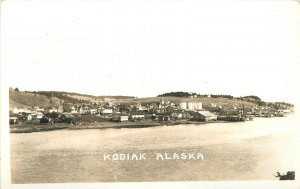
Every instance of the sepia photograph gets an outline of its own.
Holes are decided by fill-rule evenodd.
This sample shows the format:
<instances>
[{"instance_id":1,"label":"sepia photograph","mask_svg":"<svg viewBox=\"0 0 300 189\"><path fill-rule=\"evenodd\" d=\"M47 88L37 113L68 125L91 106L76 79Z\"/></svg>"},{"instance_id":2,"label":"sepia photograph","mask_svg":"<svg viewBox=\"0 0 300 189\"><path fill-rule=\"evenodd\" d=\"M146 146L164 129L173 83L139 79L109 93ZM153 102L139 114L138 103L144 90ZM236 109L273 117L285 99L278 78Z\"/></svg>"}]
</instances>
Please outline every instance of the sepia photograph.
<instances>
[{"instance_id":1,"label":"sepia photograph","mask_svg":"<svg viewBox=\"0 0 300 189\"><path fill-rule=\"evenodd\" d=\"M197 188L204 186L211 188L262 188L300 188L299 170L300 76L300 2L295 0L278 1L234 0L225 1L133 0L92 0L58 1L36 0L6 0L1 3L1 188L132 188L149 187L182 188Z\"/></svg>"}]
</instances>

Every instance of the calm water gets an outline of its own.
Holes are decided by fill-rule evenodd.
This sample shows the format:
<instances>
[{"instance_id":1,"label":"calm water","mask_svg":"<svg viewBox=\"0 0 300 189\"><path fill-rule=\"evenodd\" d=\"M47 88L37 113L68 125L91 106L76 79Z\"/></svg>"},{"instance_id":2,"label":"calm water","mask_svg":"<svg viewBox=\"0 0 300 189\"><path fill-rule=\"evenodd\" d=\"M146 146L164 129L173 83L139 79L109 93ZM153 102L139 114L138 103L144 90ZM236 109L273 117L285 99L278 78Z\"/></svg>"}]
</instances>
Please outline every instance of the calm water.
<instances>
[{"instance_id":1,"label":"calm water","mask_svg":"<svg viewBox=\"0 0 300 189\"><path fill-rule=\"evenodd\" d=\"M294 130L296 126L295 116L292 115L284 118L257 118L253 121L234 123L214 123L202 125L186 125L131 129L80 130L64 130L36 133L11 134L11 155L12 183L81 182L147 181L176 181L207 180L272 180L277 179L273 176L277 171L284 172L295 170L294 161ZM205 160L167 160L159 161L155 159L155 153L189 153L201 152ZM146 153L147 160L143 161L104 161L102 155L106 153Z\"/></svg>"}]
</instances>

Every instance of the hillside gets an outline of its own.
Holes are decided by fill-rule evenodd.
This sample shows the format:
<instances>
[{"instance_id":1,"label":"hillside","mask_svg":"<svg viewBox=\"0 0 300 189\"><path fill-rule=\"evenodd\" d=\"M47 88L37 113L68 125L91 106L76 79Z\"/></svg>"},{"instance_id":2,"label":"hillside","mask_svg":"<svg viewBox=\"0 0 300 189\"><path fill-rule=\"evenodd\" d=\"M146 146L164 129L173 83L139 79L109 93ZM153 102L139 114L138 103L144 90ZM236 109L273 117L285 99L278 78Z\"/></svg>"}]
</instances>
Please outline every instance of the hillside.
<instances>
[{"instance_id":1,"label":"hillside","mask_svg":"<svg viewBox=\"0 0 300 189\"><path fill-rule=\"evenodd\" d=\"M201 97L194 98L174 97L150 97L148 98L138 98L122 100L117 100L113 101L116 103L133 104L141 103L139 104L147 104L156 102L160 102L161 98L166 99L176 104L180 102L202 102L204 108L209 106L211 104L215 104L219 106L221 106L226 110L231 109L235 107L242 108L242 107L246 108L255 107L256 105L255 103L243 101L233 100L225 98L211 98L205 97L201 98Z\"/></svg>"},{"instance_id":2,"label":"hillside","mask_svg":"<svg viewBox=\"0 0 300 189\"><path fill-rule=\"evenodd\" d=\"M10 108L18 107L21 108L28 108L33 106L46 107L60 106L66 103L70 103L74 104L79 103L103 103L109 101L115 101L134 98L135 97L123 96L96 96L83 94L66 92L52 91L21 91L10 88L9 91L9 104Z\"/></svg>"},{"instance_id":3,"label":"hillside","mask_svg":"<svg viewBox=\"0 0 300 189\"><path fill-rule=\"evenodd\" d=\"M34 106L47 107L58 106L61 104L61 100L55 97L50 97L50 98L46 96L32 93L28 92L15 91L14 89L9 89L9 104L10 108L18 107L23 108L28 108Z\"/></svg>"},{"instance_id":4,"label":"hillside","mask_svg":"<svg viewBox=\"0 0 300 189\"><path fill-rule=\"evenodd\" d=\"M251 96L236 98L227 98L227 96L216 97L198 96L193 98L189 97L163 96L143 98L137 98L126 96L97 96L75 93L66 92L50 91L35 91L31 92L27 91L23 92L10 88L9 93L9 101L10 109L15 107L24 108L29 108L33 106L45 107L57 107L61 105L68 104L73 104L82 103L93 104L91 103L102 104L107 102L111 102L114 104L124 104L128 105L135 104L139 104L143 105L147 104L160 102L161 99L168 100L176 104L180 102L202 102L203 108L207 108L212 104L223 107L223 110L231 110L235 107L248 109L255 106L269 104L267 105L271 107L277 109L282 107L283 105L292 106L291 104L283 103L267 103L259 99L255 96Z\"/></svg>"}]
</instances>

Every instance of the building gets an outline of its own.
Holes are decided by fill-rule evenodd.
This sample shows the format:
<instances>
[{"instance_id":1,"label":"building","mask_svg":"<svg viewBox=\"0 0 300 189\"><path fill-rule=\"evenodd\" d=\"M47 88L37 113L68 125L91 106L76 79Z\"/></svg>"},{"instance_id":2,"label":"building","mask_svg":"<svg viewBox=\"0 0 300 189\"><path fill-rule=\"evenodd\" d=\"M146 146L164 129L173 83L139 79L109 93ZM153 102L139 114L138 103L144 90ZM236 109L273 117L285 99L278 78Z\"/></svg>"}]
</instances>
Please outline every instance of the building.
<instances>
[{"instance_id":1,"label":"building","mask_svg":"<svg viewBox=\"0 0 300 189\"><path fill-rule=\"evenodd\" d=\"M33 119L33 118L32 114L28 114L27 117L28 122L29 121Z\"/></svg>"},{"instance_id":2,"label":"building","mask_svg":"<svg viewBox=\"0 0 300 189\"><path fill-rule=\"evenodd\" d=\"M146 107L142 106L138 106L138 110L141 111L147 111L148 109Z\"/></svg>"},{"instance_id":3,"label":"building","mask_svg":"<svg viewBox=\"0 0 300 189\"><path fill-rule=\"evenodd\" d=\"M92 114L96 114L97 113L97 109L90 109L90 113Z\"/></svg>"},{"instance_id":4,"label":"building","mask_svg":"<svg viewBox=\"0 0 300 189\"><path fill-rule=\"evenodd\" d=\"M171 118L176 119L182 119L183 118L183 114L180 110L176 110L178 111L175 111L170 114Z\"/></svg>"},{"instance_id":5,"label":"building","mask_svg":"<svg viewBox=\"0 0 300 189\"><path fill-rule=\"evenodd\" d=\"M120 122L128 121L129 120L129 116L126 114L116 114L112 117L113 121Z\"/></svg>"},{"instance_id":6,"label":"building","mask_svg":"<svg viewBox=\"0 0 300 189\"><path fill-rule=\"evenodd\" d=\"M179 104L179 108L185 110L187 109L187 103L185 102L180 102Z\"/></svg>"},{"instance_id":7,"label":"building","mask_svg":"<svg viewBox=\"0 0 300 189\"><path fill-rule=\"evenodd\" d=\"M12 124L17 124L18 122L18 117L9 117L9 123Z\"/></svg>"},{"instance_id":8,"label":"building","mask_svg":"<svg viewBox=\"0 0 300 189\"><path fill-rule=\"evenodd\" d=\"M188 102L187 105L187 109L190 110L194 110L194 103L192 102Z\"/></svg>"},{"instance_id":9,"label":"building","mask_svg":"<svg viewBox=\"0 0 300 189\"><path fill-rule=\"evenodd\" d=\"M20 114L25 113L26 114L31 112L31 110L26 109L28 108L20 109L16 107L11 111L16 114Z\"/></svg>"},{"instance_id":10,"label":"building","mask_svg":"<svg viewBox=\"0 0 300 189\"><path fill-rule=\"evenodd\" d=\"M46 110L43 108L41 108L37 106L36 105L33 109L35 110L33 111L40 112L44 112Z\"/></svg>"},{"instance_id":11,"label":"building","mask_svg":"<svg viewBox=\"0 0 300 189\"><path fill-rule=\"evenodd\" d=\"M78 112L74 106L73 105L70 109L70 113L73 114L78 114Z\"/></svg>"},{"instance_id":12,"label":"building","mask_svg":"<svg viewBox=\"0 0 300 189\"><path fill-rule=\"evenodd\" d=\"M198 116L199 121L206 121L204 122L211 121L216 121L217 119L217 115L214 114L208 111L198 111L199 117Z\"/></svg>"},{"instance_id":13,"label":"building","mask_svg":"<svg viewBox=\"0 0 300 189\"><path fill-rule=\"evenodd\" d=\"M106 108L102 110L101 113L104 114L112 114L113 112L114 111L110 108Z\"/></svg>"},{"instance_id":14,"label":"building","mask_svg":"<svg viewBox=\"0 0 300 189\"><path fill-rule=\"evenodd\" d=\"M183 110L187 110L196 111L202 110L202 102L180 102L179 104L179 108Z\"/></svg>"},{"instance_id":15,"label":"building","mask_svg":"<svg viewBox=\"0 0 300 189\"><path fill-rule=\"evenodd\" d=\"M86 105L81 107L80 106L79 113L80 114L90 114L90 108Z\"/></svg>"},{"instance_id":16,"label":"building","mask_svg":"<svg viewBox=\"0 0 300 189\"><path fill-rule=\"evenodd\" d=\"M130 112L130 118L133 119L143 119L145 117L145 113L141 112Z\"/></svg>"},{"instance_id":17,"label":"building","mask_svg":"<svg viewBox=\"0 0 300 189\"><path fill-rule=\"evenodd\" d=\"M47 111L50 113L57 113L58 111L58 109L54 107L51 108Z\"/></svg>"},{"instance_id":18,"label":"building","mask_svg":"<svg viewBox=\"0 0 300 189\"><path fill-rule=\"evenodd\" d=\"M43 118L44 114L41 112L36 112L35 115L36 113L36 118L39 119Z\"/></svg>"},{"instance_id":19,"label":"building","mask_svg":"<svg viewBox=\"0 0 300 189\"><path fill-rule=\"evenodd\" d=\"M129 116L124 114L121 114L119 117L119 121L121 122L126 121L128 121Z\"/></svg>"}]
</instances>

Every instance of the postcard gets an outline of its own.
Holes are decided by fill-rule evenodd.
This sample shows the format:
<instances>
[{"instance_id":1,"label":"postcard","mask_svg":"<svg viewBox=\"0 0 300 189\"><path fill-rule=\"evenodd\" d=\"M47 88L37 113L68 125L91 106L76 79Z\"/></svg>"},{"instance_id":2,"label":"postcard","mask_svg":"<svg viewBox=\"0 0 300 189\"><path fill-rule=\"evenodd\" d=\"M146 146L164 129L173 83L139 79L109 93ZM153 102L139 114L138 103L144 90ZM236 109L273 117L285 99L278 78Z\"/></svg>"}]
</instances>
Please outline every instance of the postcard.
<instances>
[{"instance_id":1,"label":"postcard","mask_svg":"<svg viewBox=\"0 0 300 189\"><path fill-rule=\"evenodd\" d=\"M86 1L6 0L1 3L1 188L151 188L155 187L176 188L197 188L201 187L216 188L299 188L299 102L300 90L299 85L300 37L299 32L300 4L296 1L169 1L142 1L128 0L122 1L90 0Z\"/></svg>"}]
</instances>

